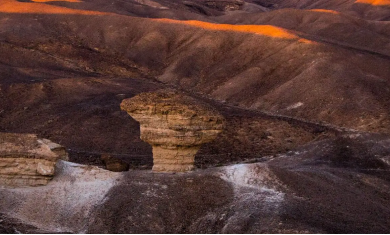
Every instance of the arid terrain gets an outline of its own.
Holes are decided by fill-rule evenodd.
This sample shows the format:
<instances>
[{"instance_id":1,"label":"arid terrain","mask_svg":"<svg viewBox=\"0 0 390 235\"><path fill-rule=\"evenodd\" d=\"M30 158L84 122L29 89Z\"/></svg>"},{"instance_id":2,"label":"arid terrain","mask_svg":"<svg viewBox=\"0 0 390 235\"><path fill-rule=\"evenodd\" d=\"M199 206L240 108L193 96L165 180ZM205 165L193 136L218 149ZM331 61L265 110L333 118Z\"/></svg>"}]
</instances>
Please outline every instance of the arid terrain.
<instances>
[{"instance_id":1,"label":"arid terrain","mask_svg":"<svg viewBox=\"0 0 390 235\"><path fill-rule=\"evenodd\" d=\"M69 153L69 162L61 161L57 167L58 175L46 186L30 188L0 188L0 232L14 233L18 232L168 233L389 233L390 224L390 0L85 0L0 0L0 132L36 134L64 146ZM167 88L180 91L211 106L225 118L225 130L212 142L203 145L195 157L196 171L188 173L168 174L152 173L152 146L140 140L140 125L119 107L122 101L144 92L152 92ZM101 159L101 154L108 154L130 164L130 171L121 173L107 172Z\"/></svg>"}]
</instances>

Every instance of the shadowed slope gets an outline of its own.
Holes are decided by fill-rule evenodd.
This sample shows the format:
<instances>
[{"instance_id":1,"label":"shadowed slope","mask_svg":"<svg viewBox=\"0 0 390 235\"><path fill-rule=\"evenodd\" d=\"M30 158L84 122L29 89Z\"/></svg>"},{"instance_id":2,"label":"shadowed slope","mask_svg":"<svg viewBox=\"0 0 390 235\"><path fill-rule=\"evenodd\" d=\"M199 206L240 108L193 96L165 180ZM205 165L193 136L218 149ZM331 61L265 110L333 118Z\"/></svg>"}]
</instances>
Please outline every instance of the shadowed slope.
<instances>
[{"instance_id":1,"label":"shadowed slope","mask_svg":"<svg viewBox=\"0 0 390 235\"><path fill-rule=\"evenodd\" d=\"M276 11L255 15L246 14L247 18L236 14L231 18L246 25L213 24L205 22L162 19L149 19L116 15L97 16L93 15L63 14L2 14L0 29L2 55L0 62L1 92L0 129L10 131L39 133L46 137L76 149L126 153L138 148L140 152L150 154L150 149L141 144L133 128L137 129L134 122L127 123L130 134L121 125L126 116L118 113L120 101L124 94L132 96L138 92L125 92L131 87L136 87L140 91L149 91L149 85L135 83L128 77L145 77L218 100L227 104L310 120L314 122L322 121L359 130L390 133L389 109L390 71L387 55L388 36L384 33L379 37L375 28L368 29L371 24L340 14L292 9ZM248 121L241 125L243 118L233 118L231 122L237 131L221 137L217 147L210 144L202 154L236 152L272 154L312 140L318 136L285 125L274 123L268 124L278 133L275 141L267 138L268 128L265 120ZM302 43L301 38L309 36L331 36L337 43ZM118 85L104 83L112 77L124 78ZM245 131L261 129L258 136L245 137ZM115 142L115 135L119 129L123 142ZM78 99L73 99L79 89L84 95ZM49 80L63 78L54 84ZM382 31L386 32L386 25L382 23ZM286 137L291 129L294 135ZM50 114L43 120L43 113ZM365 43L365 37L373 41ZM229 18L218 17L221 21ZM131 148L125 145L132 142ZM365 45L366 49L357 47Z\"/></svg>"},{"instance_id":2,"label":"shadowed slope","mask_svg":"<svg viewBox=\"0 0 390 235\"><path fill-rule=\"evenodd\" d=\"M13 37L3 32L3 37L12 45L30 49L31 41L36 40L40 43L32 48L45 54L55 56L59 64L68 68L71 64L85 72L119 75L129 74L129 70L134 69L145 75L153 77L162 82L172 84L186 90L210 95L214 99L248 108L270 111L276 113L308 119L314 121L323 121L359 130L389 132L390 127L388 91L390 87L389 79L390 75L389 60L386 56L346 45L333 44L301 43L298 37L288 31L268 25L253 26L223 25L191 21L154 20L114 15L101 17L46 15L34 21L25 16L14 15L0 28L4 32L10 31L10 26L14 32ZM18 56L3 58L5 64L20 67L22 63L13 61ZM318 21L306 29L316 34L316 26L322 25L323 21ZM334 15L321 12L309 12L315 20L316 15ZM83 25L73 23L76 19L83 22ZM343 37L339 31L333 38ZM346 42L351 42L352 37L345 37ZM280 11L286 15L294 11ZM41 37L42 33L36 32L45 32L46 38ZM380 53L387 52L384 46ZM384 45L389 41L383 37ZM23 26L29 22L29 29ZM56 29L50 32L45 28ZM357 33L360 28L351 30ZM274 16L272 12L264 15ZM267 20L273 24L278 22ZM367 31L361 37L371 32ZM267 18L263 17L264 24Z\"/></svg>"},{"instance_id":3,"label":"shadowed slope","mask_svg":"<svg viewBox=\"0 0 390 235\"><path fill-rule=\"evenodd\" d=\"M290 9L283 9L261 14L237 14L235 17L223 16L217 18L219 22L230 24L259 25L268 24L290 30L299 36L315 41L333 44L334 46L348 47L365 52L370 52L385 56L390 57L390 38L387 32L390 31L390 24L383 22L368 21L352 17L342 13L329 10L319 9L310 10Z\"/></svg>"}]
</instances>

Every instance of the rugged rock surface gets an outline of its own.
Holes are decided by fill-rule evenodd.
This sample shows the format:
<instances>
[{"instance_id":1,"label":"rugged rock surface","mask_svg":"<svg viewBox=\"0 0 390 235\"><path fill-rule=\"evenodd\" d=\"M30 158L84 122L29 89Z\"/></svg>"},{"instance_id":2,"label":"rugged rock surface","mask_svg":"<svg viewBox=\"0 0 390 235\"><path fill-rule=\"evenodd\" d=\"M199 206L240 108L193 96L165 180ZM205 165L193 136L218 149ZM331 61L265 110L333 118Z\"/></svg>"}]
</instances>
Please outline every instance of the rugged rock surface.
<instances>
[{"instance_id":1,"label":"rugged rock surface","mask_svg":"<svg viewBox=\"0 0 390 235\"><path fill-rule=\"evenodd\" d=\"M228 0L218 0L220 1L212 0L207 0L203 3L208 7L220 10L221 11L232 11L242 9L240 8L244 5L244 1L240 0L233 0L226 1Z\"/></svg>"},{"instance_id":2,"label":"rugged rock surface","mask_svg":"<svg viewBox=\"0 0 390 235\"><path fill-rule=\"evenodd\" d=\"M224 123L224 119L219 113L209 106L201 103L193 98L172 90L164 90L151 93L142 93L135 97L122 101L121 108L126 111L135 119L140 122L141 139L153 145L154 171L169 172L173 172L188 171L194 169L194 161L195 155L203 143L208 143L215 139L222 130Z\"/></svg>"},{"instance_id":3,"label":"rugged rock surface","mask_svg":"<svg viewBox=\"0 0 390 235\"><path fill-rule=\"evenodd\" d=\"M62 146L45 139L39 139L36 135L30 134L22 134L0 133L0 185L15 186L31 186L46 185L51 180L55 173L55 164L60 159L67 160L68 156L67 152Z\"/></svg>"},{"instance_id":4,"label":"rugged rock surface","mask_svg":"<svg viewBox=\"0 0 390 235\"><path fill-rule=\"evenodd\" d=\"M128 171L129 169L129 164L117 158L111 156L107 154L103 154L101 157L101 159L104 163L106 167L106 169L110 171L117 172Z\"/></svg>"},{"instance_id":5,"label":"rugged rock surface","mask_svg":"<svg viewBox=\"0 0 390 235\"><path fill-rule=\"evenodd\" d=\"M88 222L92 216L92 212L95 206L103 202L107 193L118 181L122 177L122 173L111 172L100 168L76 164L66 161L59 160L56 166L56 175L50 183L44 187L36 187L0 188L0 210L2 214L0 214L0 231L20 233L50 233L73 232L85 233L88 227Z\"/></svg>"},{"instance_id":6,"label":"rugged rock surface","mask_svg":"<svg viewBox=\"0 0 390 235\"><path fill-rule=\"evenodd\" d=\"M0 188L0 220L0 231L13 232L9 228L12 223L14 230L26 233L39 231L82 233L326 233L387 233L390 228L390 176L389 171L390 141L389 136L358 134L352 134L329 140L315 142L296 150L253 164L239 164L190 172L183 174L156 174L150 171L133 170L128 172L116 173L93 167L61 161L57 165L58 175L46 187L36 188Z\"/></svg>"}]
</instances>

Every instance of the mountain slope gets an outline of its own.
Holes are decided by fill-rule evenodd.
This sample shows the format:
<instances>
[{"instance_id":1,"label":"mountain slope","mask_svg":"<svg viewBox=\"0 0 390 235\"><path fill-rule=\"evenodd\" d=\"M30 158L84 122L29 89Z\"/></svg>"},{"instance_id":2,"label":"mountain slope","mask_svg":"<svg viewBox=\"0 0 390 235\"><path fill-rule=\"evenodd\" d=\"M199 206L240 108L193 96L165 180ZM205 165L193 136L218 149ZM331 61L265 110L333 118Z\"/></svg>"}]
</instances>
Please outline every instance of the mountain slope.
<instances>
[{"instance_id":1,"label":"mountain slope","mask_svg":"<svg viewBox=\"0 0 390 235\"><path fill-rule=\"evenodd\" d=\"M100 151L129 152L124 143L128 140L150 155L147 145L142 145L136 136L137 128L136 123L128 124L131 137L123 132L123 143L114 144L103 136L121 129L121 123L128 117L122 113L120 117L116 105L122 98L167 86L172 86L200 96L217 100L220 106L231 105L270 113L276 117L285 116L312 121L316 123L325 122L338 126L364 131L390 133L389 109L390 74L389 59L389 26L386 22L370 21L327 10L278 9L255 14L241 10L225 11L208 7L220 13L208 16L200 13L187 14L188 10L181 1L160 1L161 6L148 2L126 2L130 10L139 11L132 5L140 5L154 12L169 12L173 9L192 18L200 17L211 22L220 22L225 24L167 19L154 19L129 16L106 6L110 2L77 1L22 2L8 0L0 6L0 33L1 99L0 127L2 131L37 132L76 149L92 152ZM83 127L93 131L95 138L81 136L73 141L68 138ZM51 124L40 124L45 112L56 116L59 112L68 119L46 118ZM19 13L6 13L5 8L14 4L20 8ZM107 120L93 117L98 109ZM78 102L84 102L82 113L75 114L79 108ZM65 9L73 14L58 14L58 9ZM245 148L251 145L257 146L255 136ZM92 128L88 122L94 123L105 128ZM170 9L160 9L168 4ZM229 143L234 140L223 139Z\"/></svg>"}]
</instances>

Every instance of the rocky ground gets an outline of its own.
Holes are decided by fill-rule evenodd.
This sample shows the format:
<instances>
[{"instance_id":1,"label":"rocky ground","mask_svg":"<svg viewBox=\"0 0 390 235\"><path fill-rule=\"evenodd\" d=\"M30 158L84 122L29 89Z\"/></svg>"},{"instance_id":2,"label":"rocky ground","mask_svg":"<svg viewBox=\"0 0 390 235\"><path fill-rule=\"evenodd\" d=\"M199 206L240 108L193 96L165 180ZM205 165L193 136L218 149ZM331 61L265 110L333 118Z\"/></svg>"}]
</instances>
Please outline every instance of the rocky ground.
<instances>
[{"instance_id":1,"label":"rocky ground","mask_svg":"<svg viewBox=\"0 0 390 235\"><path fill-rule=\"evenodd\" d=\"M44 188L1 188L0 232L175 232L293 233L298 232L385 233L389 231L389 205L390 63L390 6L387 0L356 0L338 1L306 0L302 1L234 0L152 0L1 0L0 5L0 132L32 133L65 146L73 163L61 162L58 166L58 175ZM152 173L152 147L140 139L139 124L120 108L121 101L143 92L151 92L162 88L177 89L214 107L226 120L225 130L213 142L203 145L194 160L198 169L194 173L165 175ZM113 173L103 169L102 154L107 154L127 162L132 170L125 173Z\"/></svg>"},{"instance_id":2,"label":"rocky ground","mask_svg":"<svg viewBox=\"0 0 390 235\"><path fill-rule=\"evenodd\" d=\"M0 210L8 216L2 219L0 226L4 232L14 232L95 233L266 233L386 233L390 227L389 194L390 166L390 138L378 135L352 134L329 140L319 141L269 159L264 159L262 163L240 164L199 170L189 173L165 174L142 170L134 170L123 173L115 173L92 166L87 166L61 161L58 165L58 175L46 187L26 188L2 188L0 194L3 199L0 203Z\"/></svg>"}]
</instances>

